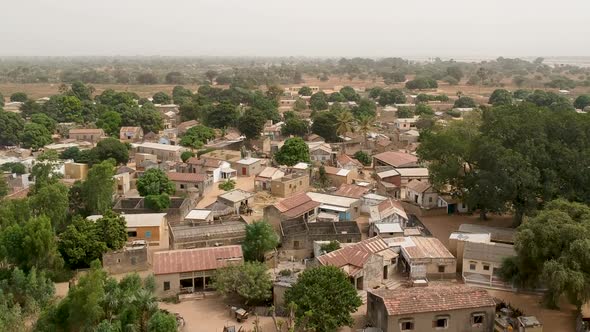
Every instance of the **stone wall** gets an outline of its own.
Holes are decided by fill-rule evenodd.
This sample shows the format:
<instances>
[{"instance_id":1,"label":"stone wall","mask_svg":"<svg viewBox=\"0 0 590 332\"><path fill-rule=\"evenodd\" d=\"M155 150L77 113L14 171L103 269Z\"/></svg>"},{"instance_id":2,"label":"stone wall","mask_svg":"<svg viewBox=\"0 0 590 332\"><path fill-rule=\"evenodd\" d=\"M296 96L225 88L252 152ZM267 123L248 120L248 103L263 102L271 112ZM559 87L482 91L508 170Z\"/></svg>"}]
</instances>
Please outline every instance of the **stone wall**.
<instances>
[{"instance_id":1,"label":"stone wall","mask_svg":"<svg viewBox=\"0 0 590 332\"><path fill-rule=\"evenodd\" d=\"M103 254L103 266L106 271L112 274L116 274L141 271L149 269L148 268L147 246L136 248L128 248L118 251L110 252Z\"/></svg>"}]
</instances>

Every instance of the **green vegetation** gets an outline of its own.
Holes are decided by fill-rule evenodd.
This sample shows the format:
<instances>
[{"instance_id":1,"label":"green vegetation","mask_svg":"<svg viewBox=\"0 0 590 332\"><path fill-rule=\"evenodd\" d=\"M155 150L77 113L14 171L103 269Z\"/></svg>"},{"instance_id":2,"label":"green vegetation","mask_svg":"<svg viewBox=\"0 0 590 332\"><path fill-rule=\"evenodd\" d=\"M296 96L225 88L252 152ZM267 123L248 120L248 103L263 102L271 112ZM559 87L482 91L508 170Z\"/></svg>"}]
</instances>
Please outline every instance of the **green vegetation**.
<instances>
[{"instance_id":1,"label":"green vegetation","mask_svg":"<svg viewBox=\"0 0 590 332\"><path fill-rule=\"evenodd\" d=\"M331 241L329 242L330 243L322 244L320 248L323 252L328 253L337 250L341 248L340 243L337 241Z\"/></svg>"},{"instance_id":2,"label":"green vegetation","mask_svg":"<svg viewBox=\"0 0 590 332\"><path fill-rule=\"evenodd\" d=\"M275 161L280 165L292 166L300 162L310 162L309 148L303 139L297 137L286 139L284 144L274 156Z\"/></svg>"},{"instance_id":3,"label":"green vegetation","mask_svg":"<svg viewBox=\"0 0 590 332\"><path fill-rule=\"evenodd\" d=\"M279 243L279 239L271 225L265 221L260 220L246 226L246 235L242 245L244 253L244 258L248 261L253 261L264 262L266 253L276 248Z\"/></svg>"},{"instance_id":4,"label":"green vegetation","mask_svg":"<svg viewBox=\"0 0 590 332\"><path fill-rule=\"evenodd\" d=\"M358 160L360 162L365 166L370 166L372 162L372 158L366 152L362 151L358 151L354 154L354 158Z\"/></svg>"},{"instance_id":5,"label":"green vegetation","mask_svg":"<svg viewBox=\"0 0 590 332\"><path fill-rule=\"evenodd\" d=\"M227 180L220 183L219 182L218 188L225 191L230 191L234 189L236 184L234 180L230 179L227 179Z\"/></svg>"},{"instance_id":6,"label":"green vegetation","mask_svg":"<svg viewBox=\"0 0 590 332\"><path fill-rule=\"evenodd\" d=\"M267 271L267 267L263 263L257 262L247 262L243 264L231 264L216 271L214 278L214 286L217 291L224 295L229 295L238 296L247 305L254 305L262 303L270 298L272 294L272 281Z\"/></svg>"}]
</instances>

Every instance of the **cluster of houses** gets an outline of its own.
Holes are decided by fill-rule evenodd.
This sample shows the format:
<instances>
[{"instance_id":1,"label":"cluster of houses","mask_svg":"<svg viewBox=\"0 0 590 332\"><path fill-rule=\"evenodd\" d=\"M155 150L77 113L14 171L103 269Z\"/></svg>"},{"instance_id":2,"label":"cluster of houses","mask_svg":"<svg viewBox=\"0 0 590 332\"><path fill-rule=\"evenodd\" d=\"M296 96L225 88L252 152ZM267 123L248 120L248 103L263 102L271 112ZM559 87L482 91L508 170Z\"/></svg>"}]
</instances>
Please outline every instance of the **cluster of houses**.
<instances>
[{"instance_id":1,"label":"cluster of houses","mask_svg":"<svg viewBox=\"0 0 590 332\"><path fill-rule=\"evenodd\" d=\"M444 330L455 331L492 331L496 322L495 303L485 288L514 290L513 286L500 279L498 271L503 259L515 255L513 230L464 225L448 239L448 246L429 234L418 219L422 215L442 215L469 212L468 207L460 200L430 185L428 168L414 153L417 142L416 118L394 120L393 135L375 134L366 144L363 137L351 134L340 144L330 144L313 134L306 137L311 161L290 166L272 163L272 154L285 143L280 131L283 123L267 123L253 152L242 150L242 137L232 132L206 143L207 152L183 161L180 155L188 149L177 144L180 137L198 121L180 122L177 105L156 105L166 120L165 129L159 133L144 133L140 127L121 127L119 139L132 146L129 163L116 169L114 209L126 219L129 245L123 250L106 254L102 259L106 269L118 273L151 269L155 276L158 296L182 295L187 297L213 290L213 277L217 269L244 261L241 245L246 235L246 227L255 217L269 223L281 239L275 260L302 261L307 268L324 265L336 266L345 273L367 306L367 319L371 325L383 332ZM169 208L162 212L151 211L136 190L136 180L151 168L162 169L176 188ZM75 146L83 149L92 147L107 135L100 129L70 128L68 138L44 147L59 151ZM57 168L66 184L87 178L88 165L63 160ZM5 174L13 197L25 194L29 184L29 174ZM14 148L0 157L0 164L10 161L22 162L29 168L36 162L29 152ZM284 306L281 294L296 280L292 278L288 281L277 279L274 288L275 307ZM287 89L280 103L280 109L292 109L298 88ZM351 156L362 149L372 155L372 165L366 166ZM315 187L319 166L323 166L330 186ZM238 188L228 191L218 190L218 184L229 179L239 180ZM341 248L327 253L321 250L321 245L336 240ZM385 107L381 112L395 112L394 107ZM102 216L88 216L89 222Z\"/></svg>"}]
</instances>

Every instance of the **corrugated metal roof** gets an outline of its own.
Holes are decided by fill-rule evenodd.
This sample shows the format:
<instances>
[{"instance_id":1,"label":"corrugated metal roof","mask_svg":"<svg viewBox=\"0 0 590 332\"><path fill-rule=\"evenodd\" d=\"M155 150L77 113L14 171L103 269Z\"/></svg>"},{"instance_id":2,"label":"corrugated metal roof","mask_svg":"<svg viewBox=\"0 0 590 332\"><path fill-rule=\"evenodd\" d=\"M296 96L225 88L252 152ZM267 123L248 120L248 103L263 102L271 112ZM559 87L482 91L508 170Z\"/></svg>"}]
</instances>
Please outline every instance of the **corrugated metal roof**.
<instances>
[{"instance_id":1,"label":"corrugated metal roof","mask_svg":"<svg viewBox=\"0 0 590 332\"><path fill-rule=\"evenodd\" d=\"M488 242L489 243L475 242L465 242L463 258L496 263L501 263L504 258L516 256L516 253L513 245L508 244Z\"/></svg>"},{"instance_id":2,"label":"corrugated metal roof","mask_svg":"<svg viewBox=\"0 0 590 332\"><path fill-rule=\"evenodd\" d=\"M242 248L238 245L227 246L204 248L155 252L153 256L153 270L155 275L178 273L213 270L223 267L232 262L238 263L243 262Z\"/></svg>"},{"instance_id":3,"label":"corrugated metal roof","mask_svg":"<svg viewBox=\"0 0 590 332\"><path fill-rule=\"evenodd\" d=\"M379 237L374 237L342 248L316 258L323 265L329 265L341 268L349 266L347 269L355 273L364 267L364 265L372 254L376 254L380 255L384 251L392 251L384 240ZM356 267L357 269L350 270L350 266ZM392 253L388 253L387 256L390 257ZM349 275L353 275L351 272Z\"/></svg>"}]
</instances>

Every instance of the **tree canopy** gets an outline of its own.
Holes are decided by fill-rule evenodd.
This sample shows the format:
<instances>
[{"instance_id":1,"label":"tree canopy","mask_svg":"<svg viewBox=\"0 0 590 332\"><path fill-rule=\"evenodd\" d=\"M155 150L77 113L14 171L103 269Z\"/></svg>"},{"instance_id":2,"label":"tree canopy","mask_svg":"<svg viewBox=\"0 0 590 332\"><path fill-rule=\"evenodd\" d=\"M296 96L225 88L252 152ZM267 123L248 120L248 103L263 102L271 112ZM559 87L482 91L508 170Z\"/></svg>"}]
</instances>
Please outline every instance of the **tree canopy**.
<instances>
[{"instance_id":1,"label":"tree canopy","mask_svg":"<svg viewBox=\"0 0 590 332\"><path fill-rule=\"evenodd\" d=\"M274 156L275 161L280 165L292 166L300 162L310 162L309 148L303 139L297 137L286 139L284 144Z\"/></svg>"},{"instance_id":2,"label":"tree canopy","mask_svg":"<svg viewBox=\"0 0 590 332\"><path fill-rule=\"evenodd\" d=\"M270 251L276 248L279 242L278 237L272 227L268 222L260 220L246 226L246 233L244 241L242 245L244 253L244 258L249 261L255 261L264 262L265 254Z\"/></svg>"},{"instance_id":3,"label":"tree canopy","mask_svg":"<svg viewBox=\"0 0 590 332\"><path fill-rule=\"evenodd\" d=\"M155 195L164 194L162 193L170 194L174 194L175 190L174 183L171 182L164 171L160 169L154 168L146 171L137 181L137 190L141 196Z\"/></svg>"},{"instance_id":4,"label":"tree canopy","mask_svg":"<svg viewBox=\"0 0 590 332\"><path fill-rule=\"evenodd\" d=\"M214 286L221 294L228 295L238 295L246 305L253 305L261 303L267 300L271 297L272 282L267 267L263 263L257 262L247 262L243 264L232 264L217 270L214 277Z\"/></svg>"}]
</instances>

